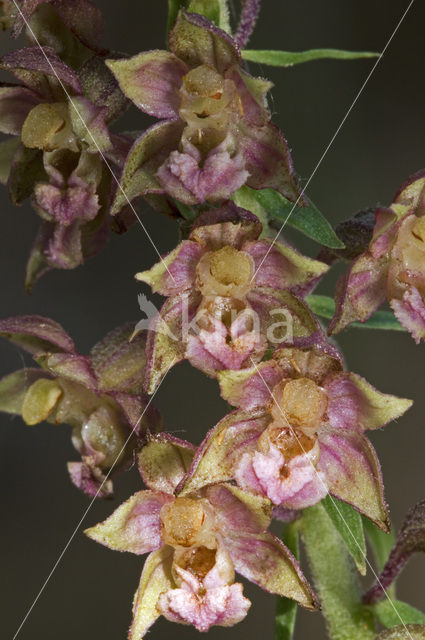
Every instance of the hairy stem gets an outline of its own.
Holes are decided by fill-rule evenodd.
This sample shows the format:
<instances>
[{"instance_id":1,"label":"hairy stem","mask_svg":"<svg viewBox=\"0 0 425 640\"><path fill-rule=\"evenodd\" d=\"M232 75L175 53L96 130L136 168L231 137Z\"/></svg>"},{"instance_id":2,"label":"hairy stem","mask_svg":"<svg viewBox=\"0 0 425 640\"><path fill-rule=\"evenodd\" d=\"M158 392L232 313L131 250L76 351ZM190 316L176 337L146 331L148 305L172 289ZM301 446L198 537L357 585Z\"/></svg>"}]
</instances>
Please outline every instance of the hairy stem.
<instances>
[{"instance_id":1,"label":"hairy stem","mask_svg":"<svg viewBox=\"0 0 425 640\"><path fill-rule=\"evenodd\" d=\"M318 505L305 510L301 523L301 532L312 571L314 580L331 640L372 640L375 636L373 617L361 604L361 592L353 563L337 531L322 505Z\"/></svg>"}]
</instances>

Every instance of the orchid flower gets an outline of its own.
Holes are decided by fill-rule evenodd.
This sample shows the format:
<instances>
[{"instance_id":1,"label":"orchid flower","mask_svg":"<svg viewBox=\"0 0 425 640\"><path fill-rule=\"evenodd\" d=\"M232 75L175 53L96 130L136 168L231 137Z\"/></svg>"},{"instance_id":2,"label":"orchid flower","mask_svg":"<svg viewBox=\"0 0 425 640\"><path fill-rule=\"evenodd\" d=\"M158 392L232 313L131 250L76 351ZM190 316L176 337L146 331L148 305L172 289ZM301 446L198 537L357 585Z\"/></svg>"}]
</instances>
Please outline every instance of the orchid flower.
<instances>
[{"instance_id":1,"label":"orchid flower","mask_svg":"<svg viewBox=\"0 0 425 640\"><path fill-rule=\"evenodd\" d=\"M109 206L110 172L103 161L106 156L115 167L122 163L128 147L127 139L110 134L107 124L116 118L125 107L125 100L111 74L99 59L89 60L78 75L68 66L62 62L51 48L29 47L4 56L1 61L0 67L12 72L24 84L0 87L0 132L16 137L0 143L0 152L2 156L1 181L8 185L12 203L19 204L30 195L35 210L43 221L30 256L27 268L27 285L29 289L37 278L50 268L72 269L82 263L85 258L98 252L104 245L108 237L110 225L108 213Z\"/></svg>"},{"instance_id":2,"label":"orchid flower","mask_svg":"<svg viewBox=\"0 0 425 640\"><path fill-rule=\"evenodd\" d=\"M408 179L400 188L390 208L378 208L375 213L375 226L372 240L368 249L353 262L346 274L339 279L336 295L336 312L329 328L330 332L337 333L354 321L364 322L387 300L401 324L410 332L417 344L425 338L425 210L424 202L425 186L425 172L421 171Z\"/></svg>"},{"instance_id":3,"label":"orchid flower","mask_svg":"<svg viewBox=\"0 0 425 640\"><path fill-rule=\"evenodd\" d=\"M186 358L195 366L213 377L218 370L243 368L261 360L269 344L302 340L307 336L321 331L305 305L294 295L318 280L327 269L326 265L301 255L288 245L259 238L262 227L258 219L249 212L228 203L221 208L200 214L188 238L179 244L176 249L150 270L136 275L137 279L149 284L153 291L169 297L151 326L148 341L148 358L145 381L148 392L152 392L170 363Z\"/></svg>"},{"instance_id":4,"label":"orchid flower","mask_svg":"<svg viewBox=\"0 0 425 640\"><path fill-rule=\"evenodd\" d=\"M166 434L150 438L139 454L139 469L146 489L136 493L103 522L87 530L86 535L113 550L126 551L140 555L148 553L133 606L133 620L129 634L129 640L140 640L160 615L174 622L192 625L200 631L208 631L212 625L231 626L245 618L251 603L243 594L243 586L235 581L235 571L267 591L285 596L310 609L317 607L316 598L289 550L267 530L272 515L268 501L254 497L229 484L221 484L205 487L181 497L187 478L186 474L194 454L194 446Z\"/></svg>"},{"instance_id":5,"label":"orchid flower","mask_svg":"<svg viewBox=\"0 0 425 640\"><path fill-rule=\"evenodd\" d=\"M141 334L130 345L131 325L127 324L111 332L92 348L89 357L79 355L71 338L57 322L38 316L24 316L0 320L0 334L32 355L41 368L25 368L8 375L0 380L0 410L21 416L26 424L32 426L44 421L54 424L69 424L72 428L72 441L83 461L67 463L72 483L89 496L111 496L113 483L106 476L111 469L128 467L132 462L132 454L138 439L143 438L147 430L156 431L159 425L159 415L140 389L144 363L145 338Z\"/></svg>"},{"instance_id":6,"label":"orchid flower","mask_svg":"<svg viewBox=\"0 0 425 640\"><path fill-rule=\"evenodd\" d=\"M242 489L267 497L276 505L291 509L302 509L315 504L329 493L353 506L384 530L388 530L388 515L384 498L380 465L374 449L364 434L365 429L377 429L402 415L411 405L411 401L380 393L358 375L343 371L340 356L332 346L326 350L320 347L277 349L270 360L245 370L220 372L218 376L223 398L238 409L226 417L209 433L197 452L186 489L191 492L206 481L219 482L235 479Z\"/></svg>"},{"instance_id":7,"label":"orchid flower","mask_svg":"<svg viewBox=\"0 0 425 640\"><path fill-rule=\"evenodd\" d=\"M265 97L272 85L264 79L252 77L243 70L238 45L230 36L201 15L181 11L170 35L170 51L149 51L124 60L112 60L108 62L124 93L138 108L162 121L147 130L134 144L129 154L122 176L122 186L130 200L149 194L165 194L188 205L226 200L240 187L245 184L255 189L272 188L279 190L287 199L296 200L300 193L294 174L289 150L286 141L277 127L271 123ZM118 212L126 202L122 193L118 191L112 211Z\"/></svg>"}]
</instances>

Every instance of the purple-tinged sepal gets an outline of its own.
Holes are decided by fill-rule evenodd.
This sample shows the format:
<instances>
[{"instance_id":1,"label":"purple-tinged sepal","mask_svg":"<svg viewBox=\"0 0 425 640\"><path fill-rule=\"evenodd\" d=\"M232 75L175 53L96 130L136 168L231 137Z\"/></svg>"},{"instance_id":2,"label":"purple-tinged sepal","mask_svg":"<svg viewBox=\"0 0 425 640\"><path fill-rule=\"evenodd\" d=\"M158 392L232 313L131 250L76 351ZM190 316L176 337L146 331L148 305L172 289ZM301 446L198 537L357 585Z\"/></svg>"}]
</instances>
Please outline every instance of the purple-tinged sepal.
<instances>
[{"instance_id":1,"label":"purple-tinged sepal","mask_svg":"<svg viewBox=\"0 0 425 640\"><path fill-rule=\"evenodd\" d=\"M353 262L346 274L342 276L338 284L336 294L336 313L329 327L330 333L336 333L355 321L364 322L387 299L400 323L410 332L417 344L425 337L425 251L424 247L425 229L424 193L425 189L425 173L421 171L408 179L401 187L395 197L390 209L378 208L375 213L375 226L373 236L368 249Z\"/></svg>"}]
</instances>

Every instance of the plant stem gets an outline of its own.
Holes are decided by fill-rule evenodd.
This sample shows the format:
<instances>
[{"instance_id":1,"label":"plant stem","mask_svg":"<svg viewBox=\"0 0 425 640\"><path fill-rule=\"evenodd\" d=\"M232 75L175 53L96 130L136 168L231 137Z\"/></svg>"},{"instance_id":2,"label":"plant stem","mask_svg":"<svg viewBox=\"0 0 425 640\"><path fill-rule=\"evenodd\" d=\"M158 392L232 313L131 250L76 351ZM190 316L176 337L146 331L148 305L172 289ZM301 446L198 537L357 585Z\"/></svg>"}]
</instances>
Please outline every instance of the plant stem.
<instances>
[{"instance_id":1,"label":"plant stem","mask_svg":"<svg viewBox=\"0 0 425 640\"><path fill-rule=\"evenodd\" d=\"M322 505L319 504L304 511L301 523L301 532L313 574L314 581L316 586L331 640L373 640L375 634L373 615L361 604L361 592L353 563L343 544L339 535Z\"/></svg>"}]
</instances>

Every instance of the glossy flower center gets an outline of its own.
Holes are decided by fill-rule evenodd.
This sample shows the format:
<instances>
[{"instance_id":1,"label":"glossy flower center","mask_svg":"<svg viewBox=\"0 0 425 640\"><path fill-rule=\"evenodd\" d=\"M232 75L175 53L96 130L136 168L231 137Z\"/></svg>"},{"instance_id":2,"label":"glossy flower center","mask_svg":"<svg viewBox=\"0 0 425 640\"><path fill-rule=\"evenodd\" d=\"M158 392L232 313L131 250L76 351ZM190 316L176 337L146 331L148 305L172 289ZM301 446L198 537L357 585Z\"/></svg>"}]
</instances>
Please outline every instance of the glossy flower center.
<instances>
[{"instance_id":1,"label":"glossy flower center","mask_svg":"<svg viewBox=\"0 0 425 640\"><path fill-rule=\"evenodd\" d=\"M247 282L251 275L251 263L247 254L230 246L225 246L211 255L210 260L210 267L211 275L220 283L226 285L241 285Z\"/></svg>"},{"instance_id":2,"label":"glossy flower center","mask_svg":"<svg viewBox=\"0 0 425 640\"><path fill-rule=\"evenodd\" d=\"M87 422L84 423L81 429L81 436L84 443L89 449L89 451L82 453L89 453L91 449L102 454L102 460L98 460L101 468L105 469L109 468L122 457L126 441L126 437L120 424L120 419L117 411L111 407L101 406L91 414Z\"/></svg>"},{"instance_id":3,"label":"glossy flower center","mask_svg":"<svg viewBox=\"0 0 425 640\"><path fill-rule=\"evenodd\" d=\"M184 497L178 497L172 504L164 506L161 512L161 517L163 528L163 536L164 542L173 546L180 546L189 547L195 544L204 524L206 516L202 501Z\"/></svg>"},{"instance_id":4,"label":"glossy flower center","mask_svg":"<svg viewBox=\"0 0 425 640\"><path fill-rule=\"evenodd\" d=\"M254 263L251 257L246 252L238 250L231 246L225 246L220 249L215 251L206 253L201 259L197 268L197 280L198 288L204 296L218 296L243 299L251 288L251 284L254 267Z\"/></svg>"},{"instance_id":5,"label":"glossy flower center","mask_svg":"<svg viewBox=\"0 0 425 640\"><path fill-rule=\"evenodd\" d=\"M327 407L327 396L325 391L321 388L312 380L308 378L300 378L286 383L282 393L279 405L289 423L293 426L310 429L319 427Z\"/></svg>"},{"instance_id":6,"label":"glossy flower center","mask_svg":"<svg viewBox=\"0 0 425 640\"><path fill-rule=\"evenodd\" d=\"M204 546L200 546L184 551L178 558L178 563L181 568L188 571L201 580L205 577L214 566L216 562L216 549L210 549Z\"/></svg>"},{"instance_id":7,"label":"glossy flower center","mask_svg":"<svg viewBox=\"0 0 425 640\"><path fill-rule=\"evenodd\" d=\"M44 103L36 106L30 111L23 125L22 132L22 141L25 146L29 148L37 148L46 151L51 151L61 148L66 148L74 151L78 150L72 129L67 104L63 103Z\"/></svg>"},{"instance_id":8,"label":"glossy flower center","mask_svg":"<svg viewBox=\"0 0 425 640\"><path fill-rule=\"evenodd\" d=\"M207 65L202 65L193 69L186 74L183 79L183 84L186 91L190 94L201 97L219 100L222 96L224 83L223 77L214 69Z\"/></svg>"},{"instance_id":9,"label":"glossy flower center","mask_svg":"<svg viewBox=\"0 0 425 640\"><path fill-rule=\"evenodd\" d=\"M263 453L268 455L271 443L280 451L284 458L286 465L294 458L301 455L309 454L310 459L314 464L318 461L320 449L317 440L315 436L311 437L300 430L287 427L283 428L274 421L260 437L257 443L257 449Z\"/></svg>"}]
</instances>

